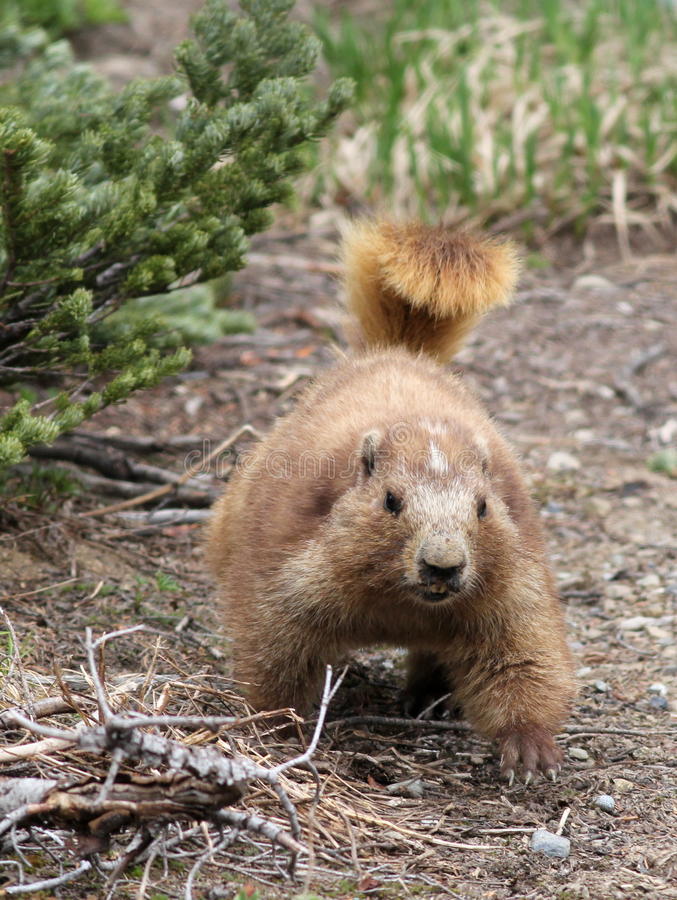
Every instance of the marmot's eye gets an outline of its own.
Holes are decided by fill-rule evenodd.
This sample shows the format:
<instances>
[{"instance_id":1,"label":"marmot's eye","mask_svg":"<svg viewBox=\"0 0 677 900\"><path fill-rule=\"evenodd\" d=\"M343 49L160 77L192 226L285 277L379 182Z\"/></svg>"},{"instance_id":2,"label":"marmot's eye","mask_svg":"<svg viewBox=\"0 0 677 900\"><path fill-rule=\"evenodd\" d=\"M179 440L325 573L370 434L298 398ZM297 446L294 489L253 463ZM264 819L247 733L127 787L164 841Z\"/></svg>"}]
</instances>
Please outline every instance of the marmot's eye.
<instances>
[{"instance_id":1,"label":"marmot's eye","mask_svg":"<svg viewBox=\"0 0 677 900\"><path fill-rule=\"evenodd\" d=\"M384 508L395 516L402 510L402 501L390 492L387 492L384 501Z\"/></svg>"},{"instance_id":2,"label":"marmot's eye","mask_svg":"<svg viewBox=\"0 0 677 900\"><path fill-rule=\"evenodd\" d=\"M478 519L482 519L486 517L487 511L487 504L485 498L481 498L478 502L477 507L477 513Z\"/></svg>"}]
</instances>

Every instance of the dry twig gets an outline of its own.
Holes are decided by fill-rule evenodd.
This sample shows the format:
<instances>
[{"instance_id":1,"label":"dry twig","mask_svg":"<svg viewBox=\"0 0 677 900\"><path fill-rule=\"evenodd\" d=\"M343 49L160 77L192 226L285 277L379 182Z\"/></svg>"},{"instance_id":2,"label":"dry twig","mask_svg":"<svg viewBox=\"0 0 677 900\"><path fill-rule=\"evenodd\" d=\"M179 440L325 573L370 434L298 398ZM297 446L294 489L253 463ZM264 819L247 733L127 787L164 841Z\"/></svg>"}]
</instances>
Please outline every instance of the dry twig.
<instances>
[{"instance_id":1,"label":"dry twig","mask_svg":"<svg viewBox=\"0 0 677 900\"><path fill-rule=\"evenodd\" d=\"M196 476L199 472L204 471L206 466L216 457L228 449L241 437L245 434L249 434L254 437L259 437L258 431L248 424L244 424L220 444L205 457L201 458L182 475L177 477L173 483L164 485L137 497L133 498L95 510L91 510L81 514L84 517L98 516L113 512L117 512L155 500L170 493Z\"/></svg>"},{"instance_id":2,"label":"dry twig","mask_svg":"<svg viewBox=\"0 0 677 900\"><path fill-rule=\"evenodd\" d=\"M318 743L329 703L343 676L332 686L332 670L328 666L319 716L310 742L302 754L270 768L242 755L225 756L217 747L193 746L141 729L194 728L213 733L238 721L232 716L143 716L131 713L119 714L112 710L100 673L99 656L107 642L139 630L141 625L106 634L95 640L87 628L85 645L89 674L99 709L99 724L58 729L38 722L19 707L4 712L4 724L12 728L20 727L45 740L27 745L30 754L72 746L109 760L106 778L91 777L72 780L9 777L2 779L0 837L15 833L16 828L37 820L76 831L84 855L95 856L107 847L112 836L129 827L140 828L151 837L138 843L138 851L148 851L157 830L178 821L200 821L231 829L233 839L240 832L261 836L285 848L290 854L288 873L292 874L299 854L304 852L296 809L279 778L292 767L309 767ZM289 831L262 816L250 812L224 808L240 801L253 781L265 784L275 793L289 823ZM186 897L192 896L192 884L202 864L229 841L223 838L195 861L186 888ZM54 886L77 877L89 869L90 863L53 881ZM128 850L115 872L115 878L139 855ZM149 774L120 774L123 764L150 769ZM15 885L14 892L45 889L45 882ZM17 755L23 750L21 746L5 752ZM63 705L50 708L63 710Z\"/></svg>"}]
</instances>

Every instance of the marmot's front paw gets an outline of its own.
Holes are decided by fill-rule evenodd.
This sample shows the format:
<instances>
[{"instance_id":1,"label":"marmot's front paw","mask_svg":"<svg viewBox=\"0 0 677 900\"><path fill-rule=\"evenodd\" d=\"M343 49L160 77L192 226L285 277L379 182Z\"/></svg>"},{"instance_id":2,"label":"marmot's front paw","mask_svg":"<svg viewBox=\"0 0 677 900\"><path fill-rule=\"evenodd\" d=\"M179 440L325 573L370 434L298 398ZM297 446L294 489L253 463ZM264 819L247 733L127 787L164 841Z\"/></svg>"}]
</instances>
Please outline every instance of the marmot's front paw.
<instances>
[{"instance_id":1,"label":"marmot's front paw","mask_svg":"<svg viewBox=\"0 0 677 900\"><path fill-rule=\"evenodd\" d=\"M521 769L524 775L525 784L529 784L536 772L542 772L554 782L561 767L562 752L555 743L552 734L543 727L535 725L524 725L505 730L499 737L499 744L501 751L501 773L512 785L517 770Z\"/></svg>"}]
</instances>

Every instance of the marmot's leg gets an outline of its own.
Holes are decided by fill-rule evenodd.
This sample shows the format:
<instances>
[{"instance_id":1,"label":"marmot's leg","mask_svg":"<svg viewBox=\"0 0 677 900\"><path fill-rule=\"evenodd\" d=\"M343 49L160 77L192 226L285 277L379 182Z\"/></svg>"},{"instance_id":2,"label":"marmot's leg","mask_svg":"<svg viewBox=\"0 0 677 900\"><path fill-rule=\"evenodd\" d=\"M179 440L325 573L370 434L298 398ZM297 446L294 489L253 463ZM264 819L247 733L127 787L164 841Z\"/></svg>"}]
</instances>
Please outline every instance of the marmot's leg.
<instances>
[{"instance_id":1,"label":"marmot's leg","mask_svg":"<svg viewBox=\"0 0 677 900\"><path fill-rule=\"evenodd\" d=\"M448 668L434 652L422 650L413 650L409 652L407 663L407 678L404 695L404 708L407 715L417 716L434 705L453 691ZM445 706L452 706L448 701ZM430 709L429 716L434 710Z\"/></svg>"},{"instance_id":2,"label":"marmot's leg","mask_svg":"<svg viewBox=\"0 0 677 900\"><path fill-rule=\"evenodd\" d=\"M498 741L501 752L501 771L511 782L520 767L528 781L539 770L555 778L563 755L554 741L554 734L566 718L575 692L568 650L562 632L561 623L542 614L534 628L519 634L504 634L504 642L499 646L475 648L465 658L473 661L461 666L450 660L457 696L469 721L480 732Z\"/></svg>"},{"instance_id":3,"label":"marmot's leg","mask_svg":"<svg viewBox=\"0 0 677 900\"><path fill-rule=\"evenodd\" d=\"M320 699L326 663L317 652L311 652L307 646L300 647L287 637L280 636L274 644L256 644L241 640L236 643L233 654L233 676L252 706L259 710L271 710L292 707L301 715L309 713L314 703ZM314 646L313 651L320 649Z\"/></svg>"}]
</instances>

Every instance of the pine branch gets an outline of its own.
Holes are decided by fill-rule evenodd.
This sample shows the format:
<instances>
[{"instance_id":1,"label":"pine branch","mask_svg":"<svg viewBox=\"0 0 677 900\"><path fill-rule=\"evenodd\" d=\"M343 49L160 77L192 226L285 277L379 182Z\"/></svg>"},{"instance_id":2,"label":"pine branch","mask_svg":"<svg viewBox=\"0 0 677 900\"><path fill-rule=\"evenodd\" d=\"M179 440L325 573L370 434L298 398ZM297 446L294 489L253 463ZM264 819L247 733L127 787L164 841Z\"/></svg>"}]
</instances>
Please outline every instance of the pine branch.
<instances>
[{"instance_id":1,"label":"pine branch","mask_svg":"<svg viewBox=\"0 0 677 900\"><path fill-rule=\"evenodd\" d=\"M204 282L244 266L249 236L270 226L270 207L292 195L291 178L305 166L300 149L323 134L348 101L352 89L346 81L336 82L322 101L310 100L302 82L315 65L319 43L304 26L287 18L292 0L243 0L241 17L234 14L225 0L209 0L195 20L195 37L178 48L179 73L171 77L133 81L116 95L101 77L74 61L66 42L30 49L28 41L0 39L0 47L10 47L0 63L12 67L0 109L0 382L38 384L47 372L65 388L51 410L37 417L34 407L18 404L0 414L0 467L19 462L33 444L49 442L104 407L176 371L189 360L187 352L166 353L157 319L138 320L113 338L105 329L112 312L125 311L136 298L165 293L183 281ZM168 105L179 94L192 94L178 113ZM159 113L166 124L160 134L154 124Z\"/></svg>"}]
</instances>

